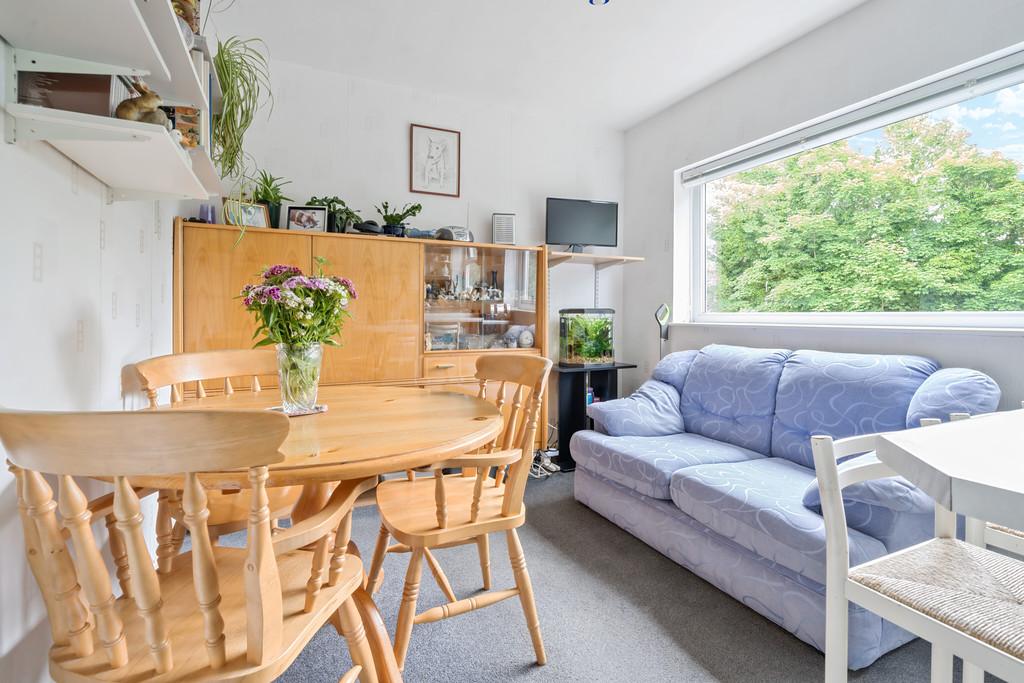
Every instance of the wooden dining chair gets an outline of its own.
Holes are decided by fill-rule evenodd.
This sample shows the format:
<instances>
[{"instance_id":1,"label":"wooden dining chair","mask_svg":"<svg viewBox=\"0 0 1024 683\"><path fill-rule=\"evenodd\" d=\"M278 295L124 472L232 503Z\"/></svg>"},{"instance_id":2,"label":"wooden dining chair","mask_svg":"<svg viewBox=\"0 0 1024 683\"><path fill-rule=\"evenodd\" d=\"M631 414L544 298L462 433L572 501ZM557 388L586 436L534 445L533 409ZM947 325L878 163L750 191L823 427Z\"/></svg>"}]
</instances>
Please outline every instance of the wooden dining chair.
<instances>
[{"instance_id":1,"label":"wooden dining chair","mask_svg":"<svg viewBox=\"0 0 1024 683\"><path fill-rule=\"evenodd\" d=\"M404 666L413 625L432 622L469 612L518 595L539 665L546 662L532 586L516 529L526 521L523 497L533 457L534 440L552 361L542 357L513 354L486 354L478 359L476 374L481 399L488 395L488 384L499 383L498 409L507 414L502 432L484 451L446 459L430 466L433 476L383 482L377 489L377 501L383 525L371 564L368 585L376 589L386 553L410 553L395 639L395 653L400 669ZM496 531L505 531L516 587L489 591L459 601L449 587L444 591L448 602L418 614L416 610L423 559L433 550L475 542ZM505 387L515 387L507 412L504 405ZM444 469L455 468L460 471L446 475ZM398 543L389 546L392 535Z\"/></svg>"},{"instance_id":2,"label":"wooden dining chair","mask_svg":"<svg viewBox=\"0 0 1024 683\"><path fill-rule=\"evenodd\" d=\"M159 405L158 397L160 389L169 388L171 404L179 404L186 400L185 386L189 385L196 398L203 398L214 391L229 395L239 391L261 392L260 378L277 374L276 353L271 349L244 349L172 354L156 357L125 366L122 370L122 387L125 392L139 390L147 396L148 408L155 410ZM235 491L211 491L208 500L209 515L208 526L213 540L245 527L250 504L248 490ZM181 547L186 527L181 522L181 503L178 491L161 491L157 522L158 556L164 568ZM288 517L301 493L301 486L268 488L268 495L272 522L275 530L279 519Z\"/></svg>"},{"instance_id":3,"label":"wooden dining chair","mask_svg":"<svg viewBox=\"0 0 1024 683\"><path fill-rule=\"evenodd\" d=\"M851 568L842 488L861 482L898 475L872 454L837 464L850 456L876 451L880 434L870 434L838 440L825 436L811 436L811 441L826 533L826 620L825 683L846 682L848 671L848 603L854 603L931 642L931 681L952 682L954 653L964 660L965 680L974 680L984 670L1008 680L1024 680L1024 630L1021 604L1024 600L1024 562L956 538L956 514L935 503L935 538ZM939 420L922 420L923 428Z\"/></svg>"},{"instance_id":4,"label":"wooden dining chair","mask_svg":"<svg viewBox=\"0 0 1024 683\"><path fill-rule=\"evenodd\" d=\"M285 670L322 626L330 621L346 639L357 670L341 680L400 680L383 624L369 613L361 559L350 544L351 512L358 494L375 486L376 478L342 484L322 512L272 537L267 492L268 466L283 459L278 449L288 432L288 419L281 414L239 411L66 413L0 411L0 438L16 478L26 548L44 600L55 642L50 652L50 674L56 681L224 680L271 681ZM181 487L184 521L191 531L191 551L174 558L169 572L157 573L143 535L144 520L134 479ZM92 526L103 510L90 505L75 478L111 480L115 489L109 501L127 552L133 594L116 598ZM251 488L246 548L214 547L208 532L207 488L244 485ZM56 501L45 475L54 475L60 489Z\"/></svg>"}]
</instances>

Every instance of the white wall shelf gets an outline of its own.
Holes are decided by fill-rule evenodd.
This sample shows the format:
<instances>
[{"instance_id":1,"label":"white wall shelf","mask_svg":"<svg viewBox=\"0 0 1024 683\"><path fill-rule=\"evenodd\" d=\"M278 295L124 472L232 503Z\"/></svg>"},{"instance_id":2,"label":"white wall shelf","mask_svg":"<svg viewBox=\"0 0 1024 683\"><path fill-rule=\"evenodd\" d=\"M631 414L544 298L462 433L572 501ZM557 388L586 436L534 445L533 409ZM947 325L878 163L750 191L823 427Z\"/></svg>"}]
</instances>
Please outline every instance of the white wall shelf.
<instances>
[{"instance_id":1,"label":"white wall shelf","mask_svg":"<svg viewBox=\"0 0 1024 683\"><path fill-rule=\"evenodd\" d=\"M577 253L551 250L548 253L548 266L552 267L564 263L574 263L589 264L601 269L612 266L643 262L645 258L608 254Z\"/></svg>"},{"instance_id":2,"label":"white wall shelf","mask_svg":"<svg viewBox=\"0 0 1024 683\"><path fill-rule=\"evenodd\" d=\"M220 196L224 194L222 182L218 172L207 150L201 147L197 147L189 151L192 161L192 169L204 187L208 195L213 196Z\"/></svg>"},{"instance_id":3,"label":"white wall shelf","mask_svg":"<svg viewBox=\"0 0 1024 683\"><path fill-rule=\"evenodd\" d=\"M137 0L138 7L141 12L161 54L166 62L169 72L167 78L159 75L147 77L146 82L155 91L160 94L166 105L178 105L195 107L206 110L209 106L204 95L204 88L195 70L190 52L187 48L175 14L169 0ZM72 3L77 0L65 0Z\"/></svg>"},{"instance_id":4,"label":"white wall shelf","mask_svg":"<svg viewBox=\"0 0 1024 683\"><path fill-rule=\"evenodd\" d=\"M200 50L203 54L205 59L210 65L211 84L212 88L211 98L213 111L218 113L221 109L221 104L223 97L223 93L219 78L213 64L213 57L209 47L209 42L205 36L197 35L195 41L195 45L194 49Z\"/></svg>"},{"instance_id":5,"label":"white wall shelf","mask_svg":"<svg viewBox=\"0 0 1024 683\"><path fill-rule=\"evenodd\" d=\"M148 73L147 79L159 78L165 80L171 79L171 73L139 7L134 0L91 0L87 3L76 0L0 0L0 14L3 18L2 37L17 49L91 62L116 67L115 73L142 75ZM43 63L38 70L63 70Z\"/></svg>"},{"instance_id":6,"label":"white wall shelf","mask_svg":"<svg viewBox=\"0 0 1024 683\"><path fill-rule=\"evenodd\" d=\"M43 139L109 187L111 200L158 199L170 198L185 199L208 199L209 193L194 171L192 159L162 126L26 105L8 104L5 111L12 118L17 140Z\"/></svg>"}]
</instances>

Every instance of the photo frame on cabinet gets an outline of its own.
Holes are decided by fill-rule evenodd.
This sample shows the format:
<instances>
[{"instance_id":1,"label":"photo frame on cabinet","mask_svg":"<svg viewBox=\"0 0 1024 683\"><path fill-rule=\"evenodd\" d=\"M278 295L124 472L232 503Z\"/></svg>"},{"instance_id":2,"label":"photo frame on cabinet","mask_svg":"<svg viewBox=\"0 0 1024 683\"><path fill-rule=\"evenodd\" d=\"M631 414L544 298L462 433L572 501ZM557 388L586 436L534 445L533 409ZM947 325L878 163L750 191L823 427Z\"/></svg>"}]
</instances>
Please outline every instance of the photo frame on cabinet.
<instances>
[{"instance_id":1,"label":"photo frame on cabinet","mask_svg":"<svg viewBox=\"0 0 1024 683\"><path fill-rule=\"evenodd\" d=\"M418 124L410 124L410 160L409 165L410 181L409 192L442 196L459 197L461 188L461 132L453 130Z\"/></svg>"},{"instance_id":2,"label":"photo frame on cabinet","mask_svg":"<svg viewBox=\"0 0 1024 683\"><path fill-rule=\"evenodd\" d=\"M230 225L261 228L271 228L270 219L267 205L243 202L237 199L224 198L222 209L225 223Z\"/></svg>"},{"instance_id":3,"label":"photo frame on cabinet","mask_svg":"<svg viewBox=\"0 0 1024 683\"><path fill-rule=\"evenodd\" d=\"M328 223L327 207L321 206L289 206L287 212L286 229L291 230L314 232L326 232Z\"/></svg>"}]
</instances>

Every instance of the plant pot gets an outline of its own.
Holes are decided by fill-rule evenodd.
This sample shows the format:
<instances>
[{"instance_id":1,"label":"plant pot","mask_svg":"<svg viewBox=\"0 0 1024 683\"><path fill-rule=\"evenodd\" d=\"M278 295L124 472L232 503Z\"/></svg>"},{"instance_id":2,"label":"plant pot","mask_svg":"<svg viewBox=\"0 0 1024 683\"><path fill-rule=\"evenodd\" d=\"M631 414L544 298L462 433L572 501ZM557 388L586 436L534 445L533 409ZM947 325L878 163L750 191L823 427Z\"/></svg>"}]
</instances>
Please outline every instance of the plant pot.
<instances>
[{"instance_id":1,"label":"plant pot","mask_svg":"<svg viewBox=\"0 0 1024 683\"><path fill-rule=\"evenodd\" d=\"M315 410L322 359L322 344L316 343L305 345L276 344L277 354L278 370L283 412L288 415L298 415L307 414Z\"/></svg>"},{"instance_id":2,"label":"plant pot","mask_svg":"<svg viewBox=\"0 0 1024 683\"><path fill-rule=\"evenodd\" d=\"M328 212L328 220L326 230L329 233L338 233L343 231L338 228L337 222L337 218L336 214Z\"/></svg>"},{"instance_id":3,"label":"plant pot","mask_svg":"<svg viewBox=\"0 0 1024 683\"><path fill-rule=\"evenodd\" d=\"M279 224L281 208L281 203L271 203L264 201L259 201L258 203L267 207L269 216L269 227L274 228L280 228Z\"/></svg>"},{"instance_id":4,"label":"plant pot","mask_svg":"<svg viewBox=\"0 0 1024 683\"><path fill-rule=\"evenodd\" d=\"M384 234L391 235L399 237L404 237L405 235L406 227L403 223L402 225L384 225L383 230Z\"/></svg>"}]
</instances>

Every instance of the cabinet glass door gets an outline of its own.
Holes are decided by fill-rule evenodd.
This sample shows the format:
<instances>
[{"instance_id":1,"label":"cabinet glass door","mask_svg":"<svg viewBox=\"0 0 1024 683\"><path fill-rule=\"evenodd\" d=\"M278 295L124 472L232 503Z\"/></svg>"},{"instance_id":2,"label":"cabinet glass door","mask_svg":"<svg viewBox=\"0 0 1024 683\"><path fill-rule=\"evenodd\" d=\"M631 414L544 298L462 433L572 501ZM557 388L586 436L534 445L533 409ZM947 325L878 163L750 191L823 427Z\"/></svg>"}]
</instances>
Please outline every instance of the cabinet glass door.
<instances>
[{"instance_id":1,"label":"cabinet glass door","mask_svg":"<svg viewBox=\"0 0 1024 683\"><path fill-rule=\"evenodd\" d=\"M424 251L425 350L432 351L531 348L539 343L536 337L536 314L537 251L440 245L427 245Z\"/></svg>"}]
</instances>

